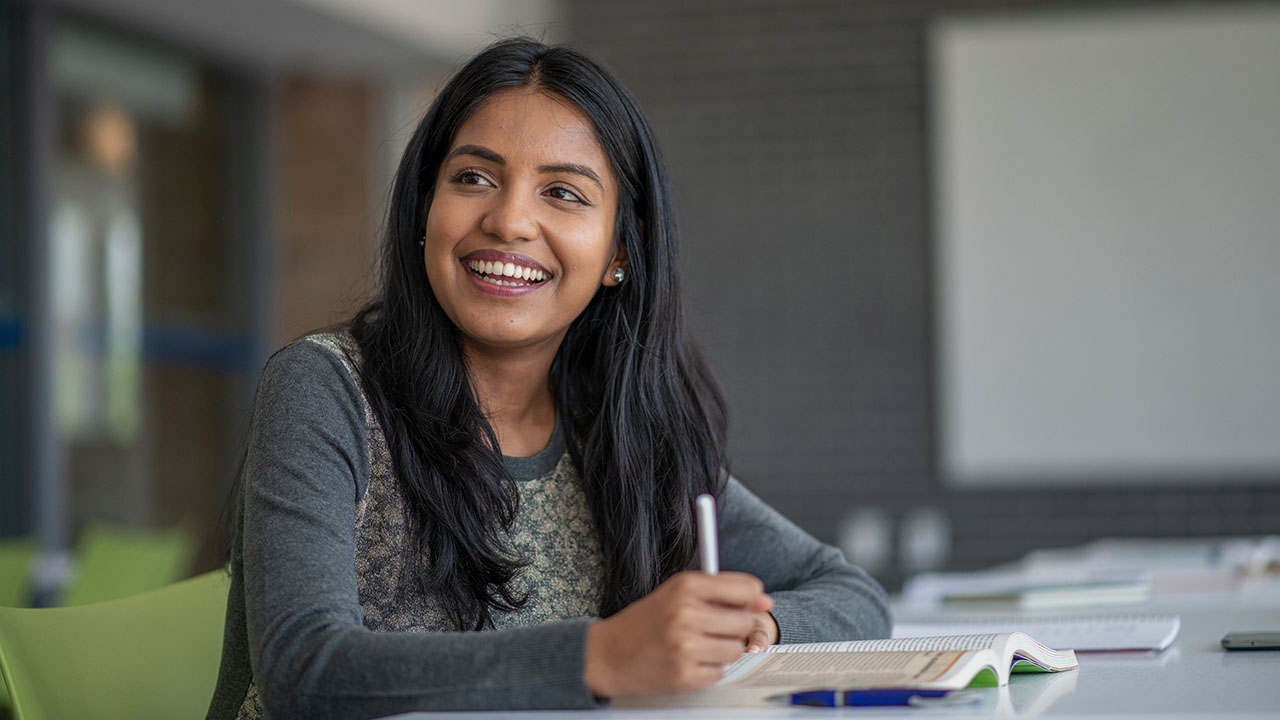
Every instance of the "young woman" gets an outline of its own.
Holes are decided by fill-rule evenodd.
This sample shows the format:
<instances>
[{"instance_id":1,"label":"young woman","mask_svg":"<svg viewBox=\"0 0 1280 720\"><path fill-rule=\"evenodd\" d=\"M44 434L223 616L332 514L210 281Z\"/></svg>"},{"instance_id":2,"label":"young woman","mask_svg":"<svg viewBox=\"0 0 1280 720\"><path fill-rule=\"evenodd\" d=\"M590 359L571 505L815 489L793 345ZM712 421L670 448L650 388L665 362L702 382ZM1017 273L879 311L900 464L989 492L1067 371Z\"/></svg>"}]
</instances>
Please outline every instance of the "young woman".
<instances>
[{"instance_id":1,"label":"young woman","mask_svg":"<svg viewBox=\"0 0 1280 720\"><path fill-rule=\"evenodd\" d=\"M416 710L593 707L614 697L693 690L715 682L723 664L773 643L884 636L890 627L883 592L866 574L777 514L726 474L724 400L683 330L676 272L676 234L665 169L652 132L632 97L600 66L577 52L517 38L490 46L461 69L436 99L409 143L395 181L385 239L380 295L341 332L309 336L275 353L262 373L241 477L222 668L209 717L358 718ZM722 574L691 571L695 554L694 497L705 491L718 495Z\"/></svg>"}]
</instances>

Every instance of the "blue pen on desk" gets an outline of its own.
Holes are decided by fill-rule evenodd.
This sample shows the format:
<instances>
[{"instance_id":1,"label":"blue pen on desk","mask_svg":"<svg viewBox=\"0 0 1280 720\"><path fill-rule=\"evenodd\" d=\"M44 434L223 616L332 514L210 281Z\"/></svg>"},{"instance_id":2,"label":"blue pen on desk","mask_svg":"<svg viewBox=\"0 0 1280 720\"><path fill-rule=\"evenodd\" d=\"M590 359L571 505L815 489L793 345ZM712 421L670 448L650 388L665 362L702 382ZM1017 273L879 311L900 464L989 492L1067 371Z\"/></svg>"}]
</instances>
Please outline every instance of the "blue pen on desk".
<instances>
[{"instance_id":1,"label":"blue pen on desk","mask_svg":"<svg viewBox=\"0 0 1280 720\"><path fill-rule=\"evenodd\" d=\"M882 689L837 690L826 689L803 691L776 696L772 699L800 706L826 707L945 706L968 704L983 698L982 692L969 690L911 689L886 688Z\"/></svg>"},{"instance_id":2,"label":"blue pen on desk","mask_svg":"<svg viewBox=\"0 0 1280 720\"><path fill-rule=\"evenodd\" d=\"M696 497L696 515L699 545L699 557L702 571L715 576L719 571L715 500L712 495L704 493Z\"/></svg>"}]
</instances>

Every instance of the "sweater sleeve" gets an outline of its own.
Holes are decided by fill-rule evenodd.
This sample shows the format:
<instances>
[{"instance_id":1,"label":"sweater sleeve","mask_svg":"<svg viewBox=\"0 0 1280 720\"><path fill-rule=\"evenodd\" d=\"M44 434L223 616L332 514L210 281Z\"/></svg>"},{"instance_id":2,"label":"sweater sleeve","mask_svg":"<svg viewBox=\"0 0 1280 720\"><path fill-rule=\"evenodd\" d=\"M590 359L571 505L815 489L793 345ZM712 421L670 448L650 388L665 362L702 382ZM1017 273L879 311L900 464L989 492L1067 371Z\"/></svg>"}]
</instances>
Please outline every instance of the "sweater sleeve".
<instances>
[{"instance_id":1,"label":"sweater sleeve","mask_svg":"<svg viewBox=\"0 0 1280 720\"><path fill-rule=\"evenodd\" d=\"M847 562L838 549L820 542L788 520L753 494L734 478L730 478L720 502L718 526L722 569L747 572L761 579L775 603L771 613L779 626L779 643L798 643L888 637L891 625L885 590L863 570Z\"/></svg>"},{"instance_id":2,"label":"sweater sleeve","mask_svg":"<svg viewBox=\"0 0 1280 720\"><path fill-rule=\"evenodd\" d=\"M242 480L243 522L241 529L245 618L252 673L268 718L350 718L383 716L415 710L591 707L597 704L583 680L587 619L495 632L373 632L364 627L354 564L354 516L368 474L367 435L360 388L335 354L305 340L286 347L270 360L261 379L252 419Z\"/></svg>"}]
</instances>

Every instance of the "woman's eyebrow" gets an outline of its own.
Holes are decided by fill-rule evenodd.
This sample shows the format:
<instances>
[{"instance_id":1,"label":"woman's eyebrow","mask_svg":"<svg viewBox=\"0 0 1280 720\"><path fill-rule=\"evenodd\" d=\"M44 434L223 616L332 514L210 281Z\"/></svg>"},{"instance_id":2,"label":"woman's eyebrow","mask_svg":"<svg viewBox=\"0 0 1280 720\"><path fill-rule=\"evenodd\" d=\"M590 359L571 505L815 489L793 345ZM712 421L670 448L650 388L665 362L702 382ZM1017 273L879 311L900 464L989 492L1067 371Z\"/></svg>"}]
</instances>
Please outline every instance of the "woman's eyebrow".
<instances>
[{"instance_id":1,"label":"woman's eyebrow","mask_svg":"<svg viewBox=\"0 0 1280 720\"><path fill-rule=\"evenodd\" d=\"M592 181L603 190L603 184L598 174L588 166L575 163L559 163L555 164L543 165L538 168L540 173L568 173L580 175Z\"/></svg>"},{"instance_id":2,"label":"woman's eyebrow","mask_svg":"<svg viewBox=\"0 0 1280 720\"><path fill-rule=\"evenodd\" d=\"M499 154L483 146L467 144L459 146L449 153L446 162L452 160L456 157L463 155L472 155L499 165L505 165L505 159Z\"/></svg>"}]
</instances>

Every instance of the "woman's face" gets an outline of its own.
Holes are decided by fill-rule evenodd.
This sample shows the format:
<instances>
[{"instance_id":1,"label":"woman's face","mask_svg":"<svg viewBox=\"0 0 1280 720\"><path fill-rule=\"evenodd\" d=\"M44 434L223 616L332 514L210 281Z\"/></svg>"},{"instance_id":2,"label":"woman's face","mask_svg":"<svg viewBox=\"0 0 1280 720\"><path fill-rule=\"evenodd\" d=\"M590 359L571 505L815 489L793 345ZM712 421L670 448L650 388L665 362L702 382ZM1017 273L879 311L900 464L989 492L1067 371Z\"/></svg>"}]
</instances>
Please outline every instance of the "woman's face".
<instances>
[{"instance_id":1,"label":"woman's face","mask_svg":"<svg viewBox=\"0 0 1280 720\"><path fill-rule=\"evenodd\" d=\"M424 265L436 298L463 335L464 347L476 349L558 348L571 322L581 313L601 285L613 285L612 271L625 262L622 252L615 253L613 233L619 191L610 163L587 116L569 101L533 89L515 88L498 92L482 104L459 129L437 178L425 229Z\"/></svg>"}]
</instances>

